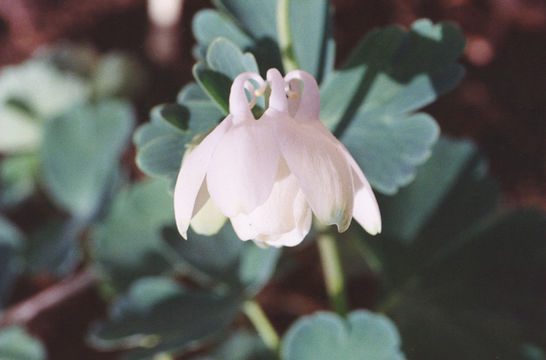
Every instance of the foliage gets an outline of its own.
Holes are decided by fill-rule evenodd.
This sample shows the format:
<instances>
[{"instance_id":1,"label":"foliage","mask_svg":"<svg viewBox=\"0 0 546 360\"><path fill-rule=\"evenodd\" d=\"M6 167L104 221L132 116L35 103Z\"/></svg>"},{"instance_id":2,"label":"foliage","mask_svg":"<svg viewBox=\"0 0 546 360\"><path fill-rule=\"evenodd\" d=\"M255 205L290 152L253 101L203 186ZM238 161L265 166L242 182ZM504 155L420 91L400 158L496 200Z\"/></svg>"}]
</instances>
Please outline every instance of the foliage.
<instances>
[{"instance_id":1,"label":"foliage","mask_svg":"<svg viewBox=\"0 0 546 360\"><path fill-rule=\"evenodd\" d=\"M378 315L362 310L358 310L351 313L344 319L332 313L320 312L314 315L302 318L295 323L285 336L281 354L283 360L289 360L293 359L304 360L338 359L353 360L367 358L381 360L401 360L406 359L400 350L401 340L396 328L389 319L382 315Z\"/></svg>"},{"instance_id":2,"label":"foliage","mask_svg":"<svg viewBox=\"0 0 546 360\"><path fill-rule=\"evenodd\" d=\"M436 145L431 158L420 170L414 182L395 196L380 199L386 232L375 239L356 232L357 246L367 259L373 253L381 265L378 274L385 279L384 297L378 308L391 315L400 329L408 357L418 359L440 357L444 359L479 358L494 359L500 355L515 359L526 359L523 350L525 343L545 344L542 318L546 315L541 304L544 291L540 287L546 266L544 262L545 248L543 238L546 227L546 219L540 211L531 209L500 212L497 206L498 192L494 182L488 177L485 162L472 143L444 138Z\"/></svg>"},{"instance_id":3,"label":"foliage","mask_svg":"<svg viewBox=\"0 0 546 360\"><path fill-rule=\"evenodd\" d=\"M7 327L0 330L0 359L21 360L46 360L45 350L40 342L31 336L22 328L16 326Z\"/></svg>"}]
</instances>

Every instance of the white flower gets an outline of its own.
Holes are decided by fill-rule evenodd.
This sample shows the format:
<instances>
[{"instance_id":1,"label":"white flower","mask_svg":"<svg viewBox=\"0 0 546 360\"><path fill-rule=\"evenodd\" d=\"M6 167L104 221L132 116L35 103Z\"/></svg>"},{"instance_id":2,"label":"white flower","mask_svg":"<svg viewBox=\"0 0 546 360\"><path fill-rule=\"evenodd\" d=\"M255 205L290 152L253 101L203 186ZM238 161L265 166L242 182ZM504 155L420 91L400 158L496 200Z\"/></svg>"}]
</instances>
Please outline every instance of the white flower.
<instances>
[{"instance_id":1,"label":"white flower","mask_svg":"<svg viewBox=\"0 0 546 360\"><path fill-rule=\"evenodd\" d=\"M243 73L234 80L229 99L230 113L198 146L185 157L176 184L174 198L175 217L179 231L185 239L191 221L208 202L207 207L215 205L219 211L230 219L236 233L243 240L253 239L258 245L294 246L300 243L310 230L313 212L323 224L336 224L339 231L345 231L349 227L352 217L373 236L381 231L380 213L372 190L362 171L347 150L329 131L319 119L320 100L318 87L313 77L306 72L297 70L289 73L283 78L277 69L269 69L266 82L255 73ZM261 96L268 85L270 89L269 106L260 119L256 120L251 113L256 95ZM256 90L249 80L253 80L260 87ZM249 104L247 93L252 99Z\"/></svg>"}]
</instances>

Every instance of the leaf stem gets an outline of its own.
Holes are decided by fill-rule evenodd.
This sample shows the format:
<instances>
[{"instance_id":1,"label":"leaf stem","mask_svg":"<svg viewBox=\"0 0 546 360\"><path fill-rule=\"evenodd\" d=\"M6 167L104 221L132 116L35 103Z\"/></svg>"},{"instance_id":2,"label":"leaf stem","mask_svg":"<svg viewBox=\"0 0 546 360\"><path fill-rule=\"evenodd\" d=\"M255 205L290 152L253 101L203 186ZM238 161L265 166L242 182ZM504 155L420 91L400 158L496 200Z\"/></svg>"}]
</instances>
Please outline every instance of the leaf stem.
<instances>
[{"instance_id":1,"label":"leaf stem","mask_svg":"<svg viewBox=\"0 0 546 360\"><path fill-rule=\"evenodd\" d=\"M275 354L279 354L280 344L280 340L279 336L273 326L269 320L261 307L257 302L252 300L244 301L243 308L245 313L254 326L260 336L268 348L272 350Z\"/></svg>"},{"instance_id":2,"label":"leaf stem","mask_svg":"<svg viewBox=\"0 0 546 360\"><path fill-rule=\"evenodd\" d=\"M285 73L298 69L298 65L294 55L290 25L290 0L279 0L277 10L277 21L278 39Z\"/></svg>"},{"instance_id":3,"label":"leaf stem","mask_svg":"<svg viewBox=\"0 0 546 360\"><path fill-rule=\"evenodd\" d=\"M322 266L324 273L326 287L332 307L339 315L344 316L346 315L348 309L344 277L338 250L335 237L333 235L324 233L324 234L319 235L318 242L319 251L321 259Z\"/></svg>"}]
</instances>

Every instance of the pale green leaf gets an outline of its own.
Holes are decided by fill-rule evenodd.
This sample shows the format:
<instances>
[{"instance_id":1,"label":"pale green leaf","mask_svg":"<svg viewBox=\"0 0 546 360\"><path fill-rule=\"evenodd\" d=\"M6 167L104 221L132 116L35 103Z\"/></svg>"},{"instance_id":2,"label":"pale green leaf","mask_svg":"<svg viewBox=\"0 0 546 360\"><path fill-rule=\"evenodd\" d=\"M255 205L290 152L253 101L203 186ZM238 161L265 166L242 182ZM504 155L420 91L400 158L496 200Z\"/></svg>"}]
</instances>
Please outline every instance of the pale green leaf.
<instances>
[{"instance_id":1,"label":"pale green leaf","mask_svg":"<svg viewBox=\"0 0 546 360\"><path fill-rule=\"evenodd\" d=\"M383 193L392 194L400 187L408 184L415 176L416 166L422 164L429 156L431 147L437 139L438 129L434 121L428 116L414 112L433 101L440 95L454 87L461 79L464 70L456 62L464 47L464 39L459 29L448 23L433 24L427 20L419 20L407 31L397 27L389 27L370 32L359 45L345 64L326 79L321 90L322 107L321 118L326 124L346 145L362 168L374 188Z\"/></svg>"},{"instance_id":2,"label":"pale green leaf","mask_svg":"<svg viewBox=\"0 0 546 360\"><path fill-rule=\"evenodd\" d=\"M138 128L133 139L138 151L136 162L140 169L151 176L167 178L173 184L181 165L183 156L187 148L187 144L191 142L196 135L208 132L221 119L222 114L208 98L198 97L202 95L194 89L190 91L189 89L187 93L183 91L179 97L179 104L163 105L157 106L151 110L152 121Z\"/></svg>"},{"instance_id":3,"label":"pale green leaf","mask_svg":"<svg viewBox=\"0 0 546 360\"><path fill-rule=\"evenodd\" d=\"M119 159L129 137L133 124L133 112L129 105L123 102L111 101L105 101L96 104L78 107L63 115L48 122L46 126L42 154L42 166L44 183L48 192L57 203L75 215L82 217L90 217L98 210L116 170Z\"/></svg>"},{"instance_id":4,"label":"pale green leaf","mask_svg":"<svg viewBox=\"0 0 546 360\"><path fill-rule=\"evenodd\" d=\"M292 45L294 53L299 69L306 71L313 75L319 84L333 69L335 54L335 43L333 38L332 19L332 8L328 0L299 0L297 1L290 1L289 16L289 22L292 39Z\"/></svg>"},{"instance_id":5,"label":"pale green leaf","mask_svg":"<svg viewBox=\"0 0 546 360\"><path fill-rule=\"evenodd\" d=\"M0 329L0 359L11 360L46 360L46 352L44 346L36 339L27 333L23 328L16 326L12 326Z\"/></svg>"},{"instance_id":6,"label":"pale green leaf","mask_svg":"<svg viewBox=\"0 0 546 360\"><path fill-rule=\"evenodd\" d=\"M244 72L258 72L258 66L254 57L251 53L243 53L237 45L230 41L224 38L216 38L210 45L206 57L206 62L210 68L223 74L233 80L240 74Z\"/></svg>"},{"instance_id":7,"label":"pale green leaf","mask_svg":"<svg viewBox=\"0 0 546 360\"><path fill-rule=\"evenodd\" d=\"M190 231L187 241L183 240L175 228L166 229L163 236L176 254L180 263L186 266L189 273L206 282L219 283L229 286L231 290L238 292L243 290L248 297L255 295L272 276L280 253L280 249L274 248L263 249L250 242L243 242L235 234L230 224L225 224L218 233L212 236L203 236Z\"/></svg>"},{"instance_id":8,"label":"pale green leaf","mask_svg":"<svg viewBox=\"0 0 546 360\"><path fill-rule=\"evenodd\" d=\"M88 225L87 221L76 218L73 218L68 220L52 219L43 226L29 234L28 245L25 255L27 264L26 271L34 273L43 273L45 272L58 277L65 275L73 271L78 264L81 258L81 249L78 241L81 233Z\"/></svg>"},{"instance_id":9,"label":"pale green leaf","mask_svg":"<svg viewBox=\"0 0 546 360\"><path fill-rule=\"evenodd\" d=\"M96 226L92 234L92 255L96 265L111 279L117 288L125 288L135 279L141 276L158 274L169 269L170 265L163 254L164 249L161 239L161 228L174 223L174 213L172 200L163 181L157 180L142 182L125 189L116 195L112 205L112 209L102 223Z\"/></svg>"},{"instance_id":10,"label":"pale green leaf","mask_svg":"<svg viewBox=\"0 0 546 360\"><path fill-rule=\"evenodd\" d=\"M229 16L218 11L209 9L205 9L197 13L193 19L192 28L197 41L204 46L208 47L216 38L221 37L229 39L241 49L246 49L254 44L254 40L238 27Z\"/></svg>"},{"instance_id":11,"label":"pale green leaf","mask_svg":"<svg viewBox=\"0 0 546 360\"><path fill-rule=\"evenodd\" d=\"M362 310L358 310L351 313L344 319L333 313L322 312L309 316L301 318L289 329L283 339L281 351L281 360L360 360L364 359L385 360L401 360L406 359L400 349L401 339L395 326L387 317Z\"/></svg>"},{"instance_id":12,"label":"pale green leaf","mask_svg":"<svg viewBox=\"0 0 546 360\"><path fill-rule=\"evenodd\" d=\"M244 53L232 42L224 38L218 38L209 45L206 57L206 63L201 62L196 64L193 69L193 73L198 83L202 88L217 105L224 114L229 114L229 95L232 82L237 75L244 72L258 72L258 67L255 59L253 55L249 53Z\"/></svg>"},{"instance_id":13,"label":"pale green leaf","mask_svg":"<svg viewBox=\"0 0 546 360\"><path fill-rule=\"evenodd\" d=\"M149 359L154 355L163 352L177 352L191 345L195 345L209 339L223 330L232 322L239 311L240 304L236 298L216 295L212 293L200 292L190 292L182 289L174 281L160 278L144 278L134 283L127 295L118 301L109 320L101 324L92 331L91 340L95 345L105 349L126 348L133 349L122 358L127 359Z\"/></svg>"},{"instance_id":14,"label":"pale green leaf","mask_svg":"<svg viewBox=\"0 0 546 360\"><path fill-rule=\"evenodd\" d=\"M269 38L276 39L277 35L276 15L277 7L277 0L256 0L252 1L240 0L212 0L216 6L230 14L237 22L240 27L257 39Z\"/></svg>"},{"instance_id":15,"label":"pale green leaf","mask_svg":"<svg viewBox=\"0 0 546 360\"><path fill-rule=\"evenodd\" d=\"M0 206L7 208L15 207L34 193L36 189L36 181L39 165L36 154L24 154L20 155L7 157L1 160L0 165Z\"/></svg>"}]
</instances>

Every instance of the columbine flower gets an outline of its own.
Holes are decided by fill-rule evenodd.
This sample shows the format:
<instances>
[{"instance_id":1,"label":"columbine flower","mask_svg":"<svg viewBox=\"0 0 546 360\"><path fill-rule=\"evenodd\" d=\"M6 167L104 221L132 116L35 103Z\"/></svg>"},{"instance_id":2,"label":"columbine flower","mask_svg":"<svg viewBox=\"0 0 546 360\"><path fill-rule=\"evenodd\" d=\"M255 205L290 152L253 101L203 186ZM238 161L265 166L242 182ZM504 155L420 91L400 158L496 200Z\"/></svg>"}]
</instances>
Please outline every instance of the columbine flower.
<instances>
[{"instance_id":1,"label":"columbine flower","mask_svg":"<svg viewBox=\"0 0 546 360\"><path fill-rule=\"evenodd\" d=\"M269 69L266 82L256 73L243 73L234 80L229 98L230 114L184 159L176 184L174 198L175 217L179 231L186 238L191 219L203 209L213 206L230 219L236 233L243 240L253 239L258 245L293 246L299 244L310 230L313 212L323 224L336 224L340 232L345 231L349 227L352 217L371 234L375 235L381 231L381 222L378 206L369 183L355 161L346 149L329 131L319 119L320 101L318 87L313 77L304 71L292 71L283 78L277 69ZM270 87L269 107L257 121L251 112L257 96L263 94L266 86ZM252 101L246 100L248 91ZM258 85L256 91L251 79Z\"/></svg>"}]
</instances>

